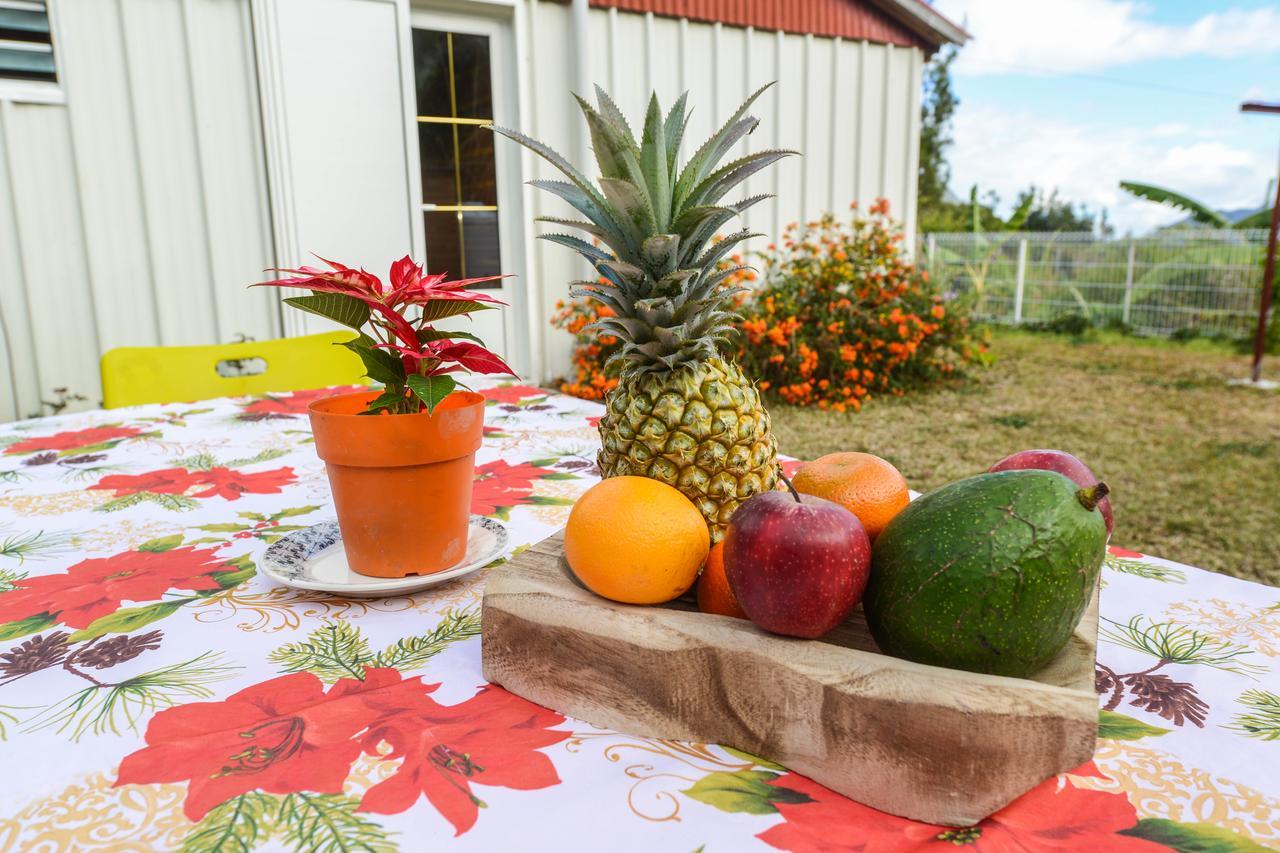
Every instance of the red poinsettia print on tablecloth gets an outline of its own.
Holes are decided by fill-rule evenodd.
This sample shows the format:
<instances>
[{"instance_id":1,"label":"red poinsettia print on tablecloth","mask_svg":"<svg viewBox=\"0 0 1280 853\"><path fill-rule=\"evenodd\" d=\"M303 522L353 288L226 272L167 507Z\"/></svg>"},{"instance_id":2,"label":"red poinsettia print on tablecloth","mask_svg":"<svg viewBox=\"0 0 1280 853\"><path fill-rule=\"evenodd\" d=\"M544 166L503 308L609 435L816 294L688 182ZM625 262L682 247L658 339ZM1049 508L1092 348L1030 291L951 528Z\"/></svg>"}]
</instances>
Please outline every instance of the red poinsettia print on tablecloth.
<instances>
[{"instance_id":1,"label":"red poinsettia print on tablecloth","mask_svg":"<svg viewBox=\"0 0 1280 853\"><path fill-rule=\"evenodd\" d=\"M461 835L475 825L482 802L472 785L493 786L519 790L536 790L559 784L560 780L550 759L538 750L565 740L571 733L550 729L566 718L496 687L484 687L474 698L452 706L440 705L424 692L371 696L370 703L383 709L386 715L365 736L366 750L378 756L381 744L391 745L387 760L405 759L393 776L371 787L362 799L361 810L385 814L400 813L424 796Z\"/></svg>"},{"instance_id":2,"label":"red poinsettia print on tablecloth","mask_svg":"<svg viewBox=\"0 0 1280 853\"><path fill-rule=\"evenodd\" d=\"M1063 853L1067 851L1090 851L1094 853L1168 853L1168 848L1143 839L1117 834L1138 824L1137 813L1124 794L1080 788L1064 777L1053 777L976 826L959 828L926 824L892 816L843 797L802 776L787 773L768 783L793 793L773 803L785 821L756 836L778 850L826 853L935 850L939 853L961 849L975 853ZM1098 775L1091 763L1074 772L1078 775Z\"/></svg>"},{"instance_id":3,"label":"red poinsettia print on tablecloth","mask_svg":"<svg viewBox=\"0 0 1280 853\"><path fill-rule=\"evenodd\" d=\"M147 727L145 747L122 760L115 785L189 782L183 813L194 822L227 799L255 790L278 794L301 792L341 793L352 764L362 751L400 764L392 775L367 790L359 809L388 815L408 810L424 796L461 834L475 824L481 802L470 786L484 785L531 791L561 782L549 758L536 750L568 738L569 732L549 730L565 718L496 688L488 688L458 705L441 705L428 695L437 688L388 668L365 668L364 680L342 679L327 689L317 676L306 672L281 676L240 691L220 702L193 703L157 712Z\"/></svg>"},{"instance_id":4,"label":"red poinsettia print on tablecloth","mask_svg":"<svg viewBox=\"0 0 1280 853\"><path fill-rule=\"evenodd\" d=\"M504 460L497 460L476 467L471 512L485 516L498 514L513 507L529 503L532 495L534 480L557 473L553 470L526 463L511 465Z\"/></svg>"},{"instance_id":5,"label":"red poinsettia print on tablecloth","mask_svg":"<svg viewBox=\"0 0 1280 853\"><path fill-rule=\"evenodd\" d=\"M311 403L317 400L340 394L370 390L364 386L342 386L327 388L302 390L287 394L270 394L243 405L242 414L285 417L306 414Z\"/></svg>"},{"instance_id":6,"label":"red poinsettia print on tablecloth","mask_svg":"<svg viewBox=\"0 0 1280 853\"><path fill-rule=\"evenodd\" d=\"M94 446L135 437L143 433L142 429L130 427L114 426L91 428L61 432L50 435L30 438L19 441L5 448L4 453L8 455L14 455L53 451L65 451Z\"/></svg>"},{"instance_id":7,"label":"red poinsettia print on tablecloth","mask_svg":"<svg viewBox=\"0 0 1280 853\"><path fill-rule=\"evenodd\" d=\"M237 692L223 701L190 703L159 712L150 720L145 737L148 746L123 758L115 785L189 782L183 814L197 822L211 809L234 796L256 790L280 794L299 792L339 793L362 746L356 736L372 723L379 713L364 700L368 695L402 680L397 670L370 669L363 680L341 679L326 691L322 680L307 672L281 676Z\"/></svg>"},{"instance_id":8,"label":"red poinsettia print on tablecloth","mask_svg":"<svg viewBox=\"0 0 1280 853\"><path fill-rule=\"evenodd\" d=\"M193 497L205 498L219 496L229 500L236 500L243 494L279 494L285 486L296 481L293 468L286 466L268 471L248 473L224 467L193 471L183 468L170 468L139 474L121 474L104 476L97 484L90 486L89 490L110 490L117 498L139 493L168 494L189 494Z\"/></svg>"},{"instance_id":9,"label":"red poinsettia print on tablecloth","mask_svg":"<svg viewBox=\"0 0 1280 853\"><path fill-rule=\"evenodd\" d=\"M12 581L13 588L0 595L0 624L22 620L46 613L69 628L87 628L94 620L115 612L125 602L148 602L161 599L170 590L209 591L221 588L212 573L233 570L212 548L177 547L163 552L129 551L109 557L86 559L70 567L63 573L41 575Z\"/></svg>"},{"instance_id":10,"label":"red poinsettia print on tablecloth","mask_svg":"<svg viewBox=\"0 0 1280 853\"><path fill-rule=\"evenodd\" d=\"M1146 556L1142 553L1112 545L1109 545L1107 551L1113 556L1124 559L1140 559Z\"/></svg>"},{"instance_id":11,"label":"red poinsettia print on tablecloth","mask_svg":"<svg viewBox=\"0 0 1280 853\"><path fill-rule=\"evenodd\" d=\"M534 397L544 397L549 394L548 390L522 385L506 385L480 389L479 393L488 401L503 404L515 404L527 398Z\"/></svg>"},{"instance_id":12,"label":"red poinsettia print on tablecloth","mask_svg":"<svg viewBox=\"0 0 1280 853\"><path fill-rule=\"evenodd\" d=\"M796 473L805 463L803 460L778 460L783 472L786 477L790 478L794 477Z\"/></svg>"}]
</instances>

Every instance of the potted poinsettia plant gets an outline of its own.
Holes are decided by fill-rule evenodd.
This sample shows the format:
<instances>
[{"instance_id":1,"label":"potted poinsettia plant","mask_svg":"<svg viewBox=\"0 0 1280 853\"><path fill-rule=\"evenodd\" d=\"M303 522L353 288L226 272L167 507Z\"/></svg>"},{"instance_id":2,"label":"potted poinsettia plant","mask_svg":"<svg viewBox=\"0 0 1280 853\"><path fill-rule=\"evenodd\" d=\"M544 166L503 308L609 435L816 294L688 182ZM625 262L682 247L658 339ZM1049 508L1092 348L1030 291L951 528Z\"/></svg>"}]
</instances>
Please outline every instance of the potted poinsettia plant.
<instances>
[{"instance_id":1,"label":"potted poinsettia plant","mask_svg":"<svg viewBox=\"0 0 1280 853\"><path fill-rule=\"evenodd\" d=\"M325 461L349 566L361 574L392 578L440 571L463 560L466 550L475 454L482 440L484 397L464 387L456 376L464 373L513 374L507 364L471 333L435 328L437 321L505 304L469 287L498 277L447 280L444 274L428 274L408 256L392 263L387 284L365 270L322 259L329 269L306 267L276 270L288 276L256 285L307 289L311 294L286 298L285 303L357 330L359 336L342 344L361 358L370 379L382 386L380 390L335 395L317 400L308 407L318 455Z\"/></svg>"}]
</instances>

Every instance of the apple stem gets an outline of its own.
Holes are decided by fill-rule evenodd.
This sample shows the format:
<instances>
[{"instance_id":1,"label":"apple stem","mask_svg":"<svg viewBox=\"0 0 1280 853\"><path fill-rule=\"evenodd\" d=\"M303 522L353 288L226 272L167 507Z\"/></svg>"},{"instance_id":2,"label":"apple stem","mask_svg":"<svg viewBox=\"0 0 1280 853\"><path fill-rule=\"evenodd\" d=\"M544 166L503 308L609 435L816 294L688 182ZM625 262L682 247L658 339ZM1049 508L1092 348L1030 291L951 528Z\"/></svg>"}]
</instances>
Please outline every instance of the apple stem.
<instances>
[{"instance_id":1,"label":"apple stem","mask_svg":"<svg viewBox=\"0 0 1280 853\"><path fill-rule=\"evenodd\" d=\"M1098 505L1110 492L1109 487L1103 482L1099 482L1091 488L1083 488L1077 491L1076 495L1078 500L1085 509L1091 511L1095 509Z\"/></svg>"},{"instance_id":2,"label":"apple stem","mask_svg":"<svg viewBox=\"0 0 1280 853\"><path fill-rule=\"evenodd\" d=\"M801 503L802 502L799 494L787 476L782 471L780 466L778 472L780 478L797 503Z\"/></svg>"}]
</instances>

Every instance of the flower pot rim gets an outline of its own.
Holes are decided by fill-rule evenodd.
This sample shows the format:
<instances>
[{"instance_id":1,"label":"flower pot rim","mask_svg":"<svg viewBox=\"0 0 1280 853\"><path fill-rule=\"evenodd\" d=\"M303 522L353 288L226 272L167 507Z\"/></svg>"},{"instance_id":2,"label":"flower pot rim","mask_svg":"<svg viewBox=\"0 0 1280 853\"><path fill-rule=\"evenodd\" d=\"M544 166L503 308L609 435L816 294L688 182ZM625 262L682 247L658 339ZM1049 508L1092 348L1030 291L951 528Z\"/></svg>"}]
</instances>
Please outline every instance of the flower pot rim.
<instances>
[{"instance_id":1,"label":"flower pot rim","mask_svg":"<svg viewBox=\"0 0 1280 853\"><path fill-rule=\"evenodd\" d=\"M332 411L330 406L336 406L341 401L359 397L365 402L378 396L381 392L377 390L367 391L345 392L328 396L312 401L308 406L308 413L313 416L318 415L327 418L357 418L366 419L370 416L364 414L362 405L359 412ZM485 398L477 392L466 390L455 390L445 397L433 412L421 411L410 414L397 414L384 411L378 413L377 417L385 416L397 418L420 417L432 418L441 411L453 411L475 405L485 405ZM460 401L443 409L446 403L455 400Z\"/></svg>"}]
</instances>

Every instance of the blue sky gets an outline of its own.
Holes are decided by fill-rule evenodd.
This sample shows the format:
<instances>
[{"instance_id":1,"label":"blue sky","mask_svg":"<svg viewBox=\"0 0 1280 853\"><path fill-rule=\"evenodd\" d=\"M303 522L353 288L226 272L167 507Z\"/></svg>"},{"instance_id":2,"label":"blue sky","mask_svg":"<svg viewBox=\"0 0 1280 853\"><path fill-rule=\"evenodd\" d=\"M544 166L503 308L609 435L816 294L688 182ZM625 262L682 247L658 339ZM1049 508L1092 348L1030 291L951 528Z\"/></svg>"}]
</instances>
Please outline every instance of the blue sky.
<instances>
[{"instance_id":1,"label":"blue sky","mask_svg":"<svg viewBox=\"0 0 1280 853\"><path fill-rule=\"evenodd\" d=\"M1241 115L1238 102L1249 98L1280 102L1280 2L1269 0L936 0L936 8L966 26L975 38L961 52L952 77L962 102L956 117L952 188L963 196L974 182L1001 195L1004 213L1019 189L1033 182L1096 209L1105 207L1119 231L1140 233L1180 218L1176 212L1128 197L1116 185L1123 178L1171 186L1221 208L1261 206L1268 181L1280 162L1280 116Z\"/></svg>"}]
</instances>

